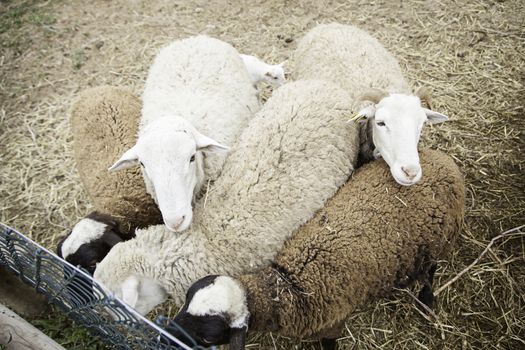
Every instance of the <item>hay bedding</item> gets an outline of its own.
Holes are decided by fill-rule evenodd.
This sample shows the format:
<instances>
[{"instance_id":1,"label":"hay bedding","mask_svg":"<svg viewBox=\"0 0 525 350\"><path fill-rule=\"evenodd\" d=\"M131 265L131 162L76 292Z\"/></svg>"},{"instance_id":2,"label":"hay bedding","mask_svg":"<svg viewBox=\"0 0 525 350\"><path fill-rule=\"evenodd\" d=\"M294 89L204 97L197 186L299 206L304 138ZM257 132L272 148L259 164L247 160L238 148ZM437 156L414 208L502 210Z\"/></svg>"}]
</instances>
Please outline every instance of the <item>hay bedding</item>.
<instances>
[{"instance_id":1,"label":"hay bedding","mask_svg":"<svg viewBox=\"0 0 525 350\"><path fill-rule=\"evenodd\" d=\"M454 157L466 176L469 203L463 234L455 254L439 266L436 283L437 288L454 277L477 257L493 236L525 223L525 190L523 144L525 83L525 3L521 1L302 1L156 1L96 1L86 2L17 1L0 4L0 102L0 220L19 229L47 247L53 247L59 237L90 209L73 164L68 118L68 110L77 93L87 87L105 84L128 87L139 94L150 63L156 49L174 39L200 33L206 33L230 42L242 52L258 55L271 62L279 62L287 58L304 32L318 23L335 21L356 24L372 32L398 57L410 80L428 86L434 94L434 108L449 114L453 121L424 133L423 144L446 151ZM516 349L525 347L525 279L523 230L517 230L494 244L482 260L438 296L437 319L418 313L408 292L400 291L390 300L384 300L358 312L347 322L347 335L340 343L342 348L451 349ZM308 343L297 344L289 340L268 335L257 335L250 338L254 348L311 348Z\"/></svg>"}]
</instances>

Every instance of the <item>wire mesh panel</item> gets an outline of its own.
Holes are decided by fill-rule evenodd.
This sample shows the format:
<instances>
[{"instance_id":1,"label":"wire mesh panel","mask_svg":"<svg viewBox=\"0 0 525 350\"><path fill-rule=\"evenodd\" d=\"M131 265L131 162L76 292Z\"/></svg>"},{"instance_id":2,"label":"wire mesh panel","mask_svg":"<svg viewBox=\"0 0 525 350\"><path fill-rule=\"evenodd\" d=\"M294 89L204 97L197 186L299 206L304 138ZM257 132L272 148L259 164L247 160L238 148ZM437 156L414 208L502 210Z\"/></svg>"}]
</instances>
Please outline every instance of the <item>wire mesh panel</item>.
<instances>
[{"instance_id":1,"label":"wire mesh panel","mask_svg":"<svg viewBox=\"0 0 525 350\"><path fill-rule=\"evenodd\" d=\"M118 349L206 349L193 342L192 346L188 346L164 330L165 327L179 327L173 322L163 317L159 318L156 324L146 319L119 299L106 291L86 272L70 264L13 229L0 223L0 264L15 274L24 282L34 287L36 291L47 296L50 302L58 306L66 315Z\"/></svg>"}]
</instances>

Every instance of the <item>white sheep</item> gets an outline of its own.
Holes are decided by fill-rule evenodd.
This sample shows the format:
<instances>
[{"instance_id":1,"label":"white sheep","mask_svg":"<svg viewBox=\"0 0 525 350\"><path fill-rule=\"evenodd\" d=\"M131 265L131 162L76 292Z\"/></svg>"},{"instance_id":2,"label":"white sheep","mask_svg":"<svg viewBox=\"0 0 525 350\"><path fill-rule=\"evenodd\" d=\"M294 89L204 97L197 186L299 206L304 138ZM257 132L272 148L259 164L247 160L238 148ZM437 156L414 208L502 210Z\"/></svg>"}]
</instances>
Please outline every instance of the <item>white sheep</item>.
<instances>
[{"instance_id":1,"label":"white sheep","mask_svg":"<svg viewBox=\"0 0 525 350\"><path fill-rule=\"evenodd\" d=\"M241 57L249 73L252 80L253 85L256 86L261 82L265 82L275 86L280 86L286 82L284 70L283 66L284 62L274 65L270 65L264 62L256 57L251 55L241 54Z\"/></svg>"},{"instance_id":2,"label":"white sheep","mask_svg":"<svg viewBox=\"0 0 525 350\"><path fill-rule=\"evenodd\" d=\"M147 190L157 202L165 224L172 231L184 231L193 220L192 203L206 179L213 180L220 174L225 157L222 151L229 149L225 145L231 145L259 107L256 92L238 52L230 45L222 41L204 36L198 36L174 42L160 50L151 67L145 84L141 122L136 144L125 152L109 170L114 171L140 164Z\"/></svg>"},{"instance_id":3,"label":"white sheep","mask_svg":"<svg viewBox=\"0 0 525 350\"><path fill-rule=\"evenodd\" d=\"M267 265L293 231L313 216L347 179L353 171L357 158L359 144L357 127L346 127L346 121L351 112L351 104L345 92L331 83L312 80L286 84L276 90L260 112L252 119L228 157L222 174L209 191L206 198L198 202L195 209L199 214L190 229L175 237L168 234L162 225L136 231L136 238L116 245L98 266L94 278L112 292L143 314L147 312L163 299L166 293L172 296L176 304L181 305L187 288L196 280L206 275L215 273L237 275ZM157 288L157 293L149 293L153 288Z\"/></svg>"},{"instance_id":4,"label":"white sheep","mask_svg":"<svg viewBox=\"0 0 525 350\"><path fill-rule=\"evenodd\" d=\"M315 27L300 41L294 55L296 79L321 79L334 82L347 91L353 101L366 100L374 103L358 111L354 120L364 117L364 122L361 129L361 160L368 161L380 156L385 159L396 182L402 185L412 185L418 182L422 175L417 148L422 128L425 122L438 123L448 120L447 116L422 107L420 97L412 94L395 57L376 39L366 32L356 27L334 23Z\"/></svg>"}]
</instances>

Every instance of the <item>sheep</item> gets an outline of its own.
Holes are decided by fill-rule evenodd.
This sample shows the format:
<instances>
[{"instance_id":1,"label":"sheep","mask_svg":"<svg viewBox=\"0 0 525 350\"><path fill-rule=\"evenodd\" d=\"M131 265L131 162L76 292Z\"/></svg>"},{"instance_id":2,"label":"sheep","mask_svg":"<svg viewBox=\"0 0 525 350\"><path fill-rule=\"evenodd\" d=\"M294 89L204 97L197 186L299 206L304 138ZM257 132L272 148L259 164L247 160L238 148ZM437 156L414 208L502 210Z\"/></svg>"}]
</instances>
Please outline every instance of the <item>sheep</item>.
<instances>
[{"instance_id":1,"label":"sheep","mask_svg":"<svg viewBox=\"0 0 525 350\"><path fill-rule=\"evenodd\" d=\"M249 73L252 80L252 84L256 86L263 81L275 86L280 86L286 82L284 70L283 66L285 62L275 65L270 65L266 63L254 56L250 55L240 54L241 57Z\"/></svg>"},{"instance_id":2,"label":"sheep","mask_svg":"<svg viewBox=\"0 0 525 350\"><path fill-rule=\"evenodd\" d=\"M345 92L331 83L312 80L286 84L279 88L250 122L227 159L223 172L204 198L196 204L197 219L189 230L174 238L160 225L136 231L136 238L115 246L98 266L94 276L103 286L144 315L168 293L177 305L181 305L187 288L196 280L211 273L236 275L268 265L282 244L295 228L308 220L337 190L353 171L357 158L359 141L357 128L344 126L351 107ZM152 280L158 289L155 296L144 289L152 287Z\"/></svg>"},{"instance_id":3,"label":"sheep","mask_svg":"<svg viewBox=\"0 0 525 350\"><path fill-rule=\"evenodd\" d=\"M57 249L57 255L75 266L79 266L87 270L90 274L94 273L96 266L107 254L112 247L128 238L119 231L119 224L113 217L99 213L95 211L89 214L75 225L70 233L63 237L59 242Z\"/></svg>"},{"instance_id":4,"label":"sheep","mask_svg":"<svg viewBox=\"0 0 525 350\"><path fill-rule=\"evenodd\" d=\"M347 91L351 100L356 102L355 107L358 111L354 120L364 118L360 131L361 139L360 164L382 156L389 166L393 177L399 184L409 186L418 182L422 177L417 148L422 128L425 122L440 123L449 119L446 115L421 107L422 98L427 96L421 89L412 94L395 57L384 48L379 41L363 30L352 26L333 23L318 26L309 31L301 40L294 54L294 78L299 79L320 79L334 82ZM360 100L373 102L360 110Z\"/></svg>"},{"instance_id":5,"label":"sheep","mask_svg":"<svg viewBox=\"0 0 525 350\"><path fill-rule=\"evenodd\" d=\"M304 338L325 338L323 342L326 349L335 347L335 338L340 336L345 319L359 306L391 293L394 287L403 288L420 279L426 284L422 292L432 295L430 287L436 261L444 258L458 235L463 221L465 206L465 189L463 177L451 158L438 151L421 150L421 164L427 174L418 186L408 187L399 186L390 178L388 166L381 160L372 162L356 170L351 180L344 185L309 222L299 228L285 244L271 265L251 274L242 275L236 279L228 276L208 276L196 282L189 289L182 309L175 318L175 322L200 344L207 346L231 341L230 349L244 349L243 341L247 328L256 331L274 331L285 336ZM181 339L187 337L172 329L172 333Z\"/></svg>"},{"instance_id":6,"label":"sheep","mask_svg":"<svg viewBox=\"0 0 525 350\"><path fill-rule=\"evenodd\" d=\"M128 169L117 174L107 172L107 166L126 149L134 144L140 118L141 103L140 99L125 89L105 86L84 90L72 105L70 121L73 138L74 158L81 182L95 210L100 213L109 215L120 223L119 229L125 239L133 237L136 227L145 227L162 223L162 218L157 206L151 197L146 191L139 169Z\"/></svg>"},{"instance_id":7,"label":"sheep","mask_svg":"<svg viewBox=\"0 0 525 350\"><path fill-rule=\"evenodd\" d=\"M150 68L142 97L143 103L141 120L136 144L127 150L108 170L116 171L140 164L147 190L158 204L165 224L172 232L182 232L191 224L193 215L192 204L206 180L214 181L219 175L224 162L227 145L231 145L259 107L256 89L252 86L250 77L237 51L230 44L201 35L176 41L161 49Z\"/></svg>"}]
</instances>

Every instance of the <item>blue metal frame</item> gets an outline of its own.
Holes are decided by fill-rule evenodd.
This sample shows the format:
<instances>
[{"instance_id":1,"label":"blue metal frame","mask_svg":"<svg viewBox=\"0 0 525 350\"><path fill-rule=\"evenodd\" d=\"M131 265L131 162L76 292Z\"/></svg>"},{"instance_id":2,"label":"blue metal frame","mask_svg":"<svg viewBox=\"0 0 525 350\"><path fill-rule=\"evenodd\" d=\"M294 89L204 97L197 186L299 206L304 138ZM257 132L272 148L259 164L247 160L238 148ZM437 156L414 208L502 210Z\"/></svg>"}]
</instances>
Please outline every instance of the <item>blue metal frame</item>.
<instances>
[{"instance_id":1,"label":"blue metal frame","mask_svg":"<svg viewBox=\"0 0 525 350\"><path fill-rule=\"evenodd\" d=\"M166 350L179 349L206 349L194 343L191 348L161 328L168 324L177 327L173 322L164 317L159 317L156 324L145 318L118 298L104 290L87 272L72 265L12 228L0 223L0 264L16 275L25 283L35 288L37 292L45 295L49 301L57 306L70 318L117 349L129 350L136 349ZM178 345L168 345L166 340ZM161 342L162 337L166 342Z\"/></svg>"}]
</instances>

